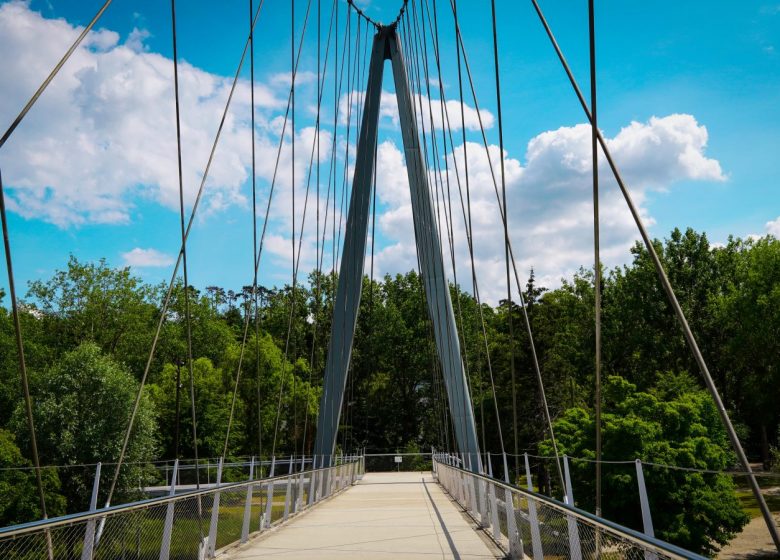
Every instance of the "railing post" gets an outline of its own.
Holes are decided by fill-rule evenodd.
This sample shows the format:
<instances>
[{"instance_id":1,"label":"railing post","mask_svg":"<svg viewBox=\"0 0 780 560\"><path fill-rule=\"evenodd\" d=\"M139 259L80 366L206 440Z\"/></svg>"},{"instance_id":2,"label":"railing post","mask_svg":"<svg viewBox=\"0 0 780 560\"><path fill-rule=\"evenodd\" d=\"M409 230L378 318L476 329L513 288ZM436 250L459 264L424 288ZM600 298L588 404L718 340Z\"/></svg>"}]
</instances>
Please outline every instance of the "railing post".
<instances>
[{"instance_id":1,"label":"railing post","mask_svg":"<svg viewBox=\"0 0 780 560\"><path fill-rule=\"evenodd\" d=\"M533 556L533 560L542 560L544 558L535 499L534 501L530 496L527 500L529 511L529 518L531 533ZM524 456L526 476L527 489L533 492L533 484L528 455L526 452Z\"/></svg>"},{"instance_id":2,"label":"railing post","mask_svg":"<svg viewBox=\"0 0 780 560\"><path fill-rule=\"evenodd\" d=\"M493 536L495 540L499 541L501 537L500 527L498 515L498 503L496 497L495 486L491 481L488 485L488 494L491 516L491 520L493 532ZM488 476L493 480L492 458L490 453L488 452L486 457L488 470Z\"/></svg>"},{"instance_id":3,"label":"railing post","mask_svg":"<svg viewBox=\"0 0 780 560\"><path fill-rule=\"evenodd\" d=\"M174 519L175 502L171 501L167 503L166 515L164 525L160 551L159 560L169 560L172 530ZM176 483L178 479L179 460L175 459L172 476L170 480L169 496L175 496Z\"/></svg>"},{"instance_id":4,"label":"railing post","mask_svg":"<svg viewBox=\"0 0 780 560\"><path fill-rule=\"evenodd\" d=\"M567 520L571 560L582 560L582 555L577 521L572 515L567 515ZM564 500L569 505L574 507L574 503L573 490L571 480L568 456L564 454L563 458L565 481L566 486Z\"/></svg>"},{"instance_id":5,"label":"railing post","mask_svg":"<svg viewBox=\"0 0 780 560\"><path fill-rule=\"evenodd\" d=\"M524 557L523 549L519 533L517 529L517 523L514 511L513 494L509 488L505 488L505 508L507 520L507 536L509 543L510 553L510 557L514 559L519 559ZM507 457L505 450L502 454L505 482L509 484L510 480Z\"/></svg>"},{"instance_id":6,"label":"railing post","mask_svg":"<svg viewBox=\"0 0 780 560\"><path fill-rule=\"evenodd\" d=\"M308 498L307 500L309 506L313 504L318 500L316 495L317 491L317 456L313 454L312 459L312 467L310 475L309 488Z\"/></svg>"},{"instance_id":7,"label":"railing post","mask_svg":"<svg viewBox=\"0 0 780 560\"><path fill-rule=\"evenodd\" d=\"M297 495L296 497L294 511L296 512L300 511L303 507L304 484L305 468L305 455L302 455L301 462L301 470L299 474L299 481Z\"/></svg>"},{"instance_id":8,"label":"railing post","mask_svg":"<svg viewBox=\"0 0 780 560\"><path fill-rule=\"evenodd\" d=\"M643 523L644 533L650 537L654 537L654 530L644 476L643 471L642 463L640 459L636 459L635 463L636 465L637 481L638 485L641 511ZM658 556L654 553L645 550L645 560L656 560Z\"/></svg>"},{"instance_id":9,"label":"railing post","mask_svg":"<svg viewBox=\"0 0 780 560\"><path fill-rule=\"evenodd\" d=\"M329 458L326 465L326 456L321 454L321 463L320 467L322 471L318 476L317 493L317 499L320 500L326 497L325 493L327 489L326 482L329 476L329 473L327 469L329 466Z\"/></svg>"},{"instance_id":10,"label":"railing post","mask_svg":"<svg viewBox=\"0 0 780 560\"><path fill-rule=\"evenodd\" d=\"M285 501L283 519L285 522L288 518L290 510L290 502L292 486L293 461L293 457L291 455L288 462L288 473L286 485Z\"/></svg>"},{"instance_id":11,"label":"railing post","mask_svg":"<svg viewBox=\"0 0 780 560\"><path fill-rule=\"evenodd\" d=\"M90 519L86 525L83 548L81 556L82 560L92 560L95 541L95 523L94 519ZM93 484L93 488L90 501L90 507L89 511L94 511L96 510L101 470L101 464L99 461L96 466L95 477Z\"/></svg>"},{"instance_id":12,"label":"railing post","mask_svg":"<svg viewBox=\"0 0 780 560\"><path fill-rule=\"evenodd\" d=\"M250 528L251 509L253 494L253 484L250 483L253 481L255 460L254 456L250 459L249 483L247 487L241 538L241 543L247 542Z\"/></svg>"},{"instance_id":13,"label":"railing post","mask_svg":"<svg viewBox=\"0 0 780 560\"><path fill-rule=\"evenodd\" d=\"M274 497L274 492L275 484L273 480L275 472L275 456L272 456L271 461L267 494L267 498L265 518L263 523L261 518L261 527L270 528L272 521L272 509Z\"/></svg>"},{"instance_id":14,"label":"railing post","mask_svg":"<svg viewBox=\"0 0 780 560\"><path fill-rule=\"evenodd\" d=\"M216 483L217 490L214 494L212 505L211 518L209 534L208 548L207 553L210 558L214 558L216 549L216 544L218 524L219 510L220 496L219 487L221 483L221 479L223 466L224 457L221 457L218 464Z\"/></svg>"}]
</instances>

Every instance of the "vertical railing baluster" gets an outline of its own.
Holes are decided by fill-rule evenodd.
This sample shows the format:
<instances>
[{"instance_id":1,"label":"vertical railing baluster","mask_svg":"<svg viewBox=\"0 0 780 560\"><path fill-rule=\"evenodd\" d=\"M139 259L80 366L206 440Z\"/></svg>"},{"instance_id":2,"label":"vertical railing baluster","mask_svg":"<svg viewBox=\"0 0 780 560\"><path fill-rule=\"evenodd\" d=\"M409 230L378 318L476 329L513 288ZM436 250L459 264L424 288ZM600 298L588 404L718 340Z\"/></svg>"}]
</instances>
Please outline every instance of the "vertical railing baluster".
<instances>
[{"instance_id":1,"label":"vertical railing baluster","mask_svg":"<svg viewBox=\"0 0 780 560\"><path fill-rule=\"evenodd\" d=\"M83 560L92 560L95 541L95 519L90 519L86 525L84 541L81 558ZM101 470L101 464L99 461L96 466L95 477L93 483L93 487L90 502L90 506L89 511L94 511L96 510Z\"/></svg>"},{"instance_id":2,"label":"vertical railing baluster","mask_svg":"<svg viewBox=\"0 0 780 560\"><path fill-rule=\"evenodd\" d=\"M242 528L241 543L247 542L250 528L251 509L253 494L253 485L252 483L254 475L254 469L255 459L253 455L250 461L249 480L247 487Z\"/></svg>"},{"instance_id":3,"label":"vertical railing baluster","mask_svg":"<svg viewBox=\"0 0 780 560\"><path fill-rule=\"evenodd\" d=\"M493 533L493 536L496 541L500 541L501 535L498 513L498 504L495 490L495 486L492 482L488 484L488 497L491 516L491 521ZM491 454L487 453L488 476L493 480L492 458Z\"/></svg>"},{"instance_id":4,"label":"vertical railing baluster","mask_svg":"<svg viewBox=\"0 0 780 560\"><path fill-rule=\"evenodd\" d=\"M293 457L291 456L288 462L288 474L286 480L286 487L283 518L285 522L288 518L290 511L290 502L292 486L291 481L292 481L293 463Z\"/></svg>"},{"instance_id":5,"label":"vertical railing baluster","mask_svg":"<svg viewBox=\"0 0 780 560\"><path fill-rule=\"evenodd\" d=\"M636 459L636 466L637 480L639 491L640 505L643 523L644 533L650 537L654 537L654 530L645 481L641 459ZM645 560L657 560L657 554L647 551L644 552Z\"/></svg>"},{"instance_id":6,"label":"vertical railing baluster","mask_svg":"<svg viewBox=\"0 0 780 560\"><path fill-rule=\"evenodd\" d=\"M264 528L270 528L272 521L274 495L275 493L275 481L273 480L275 473L275 456L272 456L269 477L267 494L267 498Z\"/></svg>"},{"instance_id":7,"label":"vertical railing baluster","mask_svg":"<svg viewBox=\"0 0 780 560\"><path fill-rule=\"evenodd\" d=\"M175 501L169 501L167 505L159 558L159 560L168 560L169 558L173 524L174 520L175 505ZM177 458L174 463L173 471L170 479L169 496L174 496L178 475L179 461Z\"/></svg>"},{"instance_id":8,"label":"vertical railing baluster","mask_svg":"<svg viewBox=\"0 0 780 560\"><path fill-rule=\"evenodd\" d=\"M213 497L209 535L208 548L207 552L210 558L214 558L216 549L216 545L219 513L220 497L220 493L219 489L221 482L223 463L223 458L220 458L218 465L216 481L216 487L217 489Z\"/></svg>"},{"instance_id":9,"label":"vertical railing baluster","mask_svg":"<svg viewBox=\"0 0 780 560\"><path fill-rule=\"evenodd\" d=\"M567 514L567 520L571 560L582 560L582 554L577 521L573 516ZM565 503L573 507L574 501L569 465L568 456L564 454L563 458L565 481L566 487Z\"/></svg>"},{"instance_id":10,"label":"vertical railing baluster","mask_svg":"<svg viewBox=\"0 0 780 560\"><path fill-rule=\"evenodd\" d=\"M309 506L313 504L318 500L316 495L317 491L317 456L313 454L312 459L312 467L310 475L308 499L307 500Z\"/></svg>"},{"instance_id":11,"label":"vertical railing baluster","mask_svg":"<svg viewBox=\"0 0 780 560\"><path fill-rule=\"evenodd\" d=\"M543 560L544 557L538 520L536 501L529 497L527 500L529 512L529 517L533 555L533 560ZM533 491L533 485L528 454L526 452L524 456L526 475L526 483L528 491Z\"/></svg>"}]
</instances>

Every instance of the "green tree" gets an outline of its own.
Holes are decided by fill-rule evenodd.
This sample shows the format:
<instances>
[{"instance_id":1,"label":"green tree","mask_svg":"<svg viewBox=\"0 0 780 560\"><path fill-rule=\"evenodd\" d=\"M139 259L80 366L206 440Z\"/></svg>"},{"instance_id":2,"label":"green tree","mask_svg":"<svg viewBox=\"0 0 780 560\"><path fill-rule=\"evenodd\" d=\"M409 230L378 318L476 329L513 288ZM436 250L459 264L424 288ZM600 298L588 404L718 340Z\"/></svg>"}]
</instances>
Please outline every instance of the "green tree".
<instances>
[{"instance_id":1,"label":"green tree","mask_svg":"<svg viewBox=\"0 0 780 560\"><path fill-rule=\"evenodd\" d=\"M35 281L30 283L28 295L32 303L42 314L41 323L47 346L53 350L56 356L75 348L83 342L90 341L98 345L103 352L111 354L130 366L131 370L139 377L145 365L153 334L152 326L158 316L156 303L159 298L159 290L143 283L138 277L132 275L129 268L113 269L102 259L96 263L83 263L71 255L66 270L58 270L49 281Z\"/></svg>"},{"instance_id":2,"label":"green tree","mask_svg":"<svg viewBox=\"0 0 780 560\"><path fill-rule=\"evenodd\" d=\"M604 384L603 455L604 460L632 460L638 458L646 462L705 470L723 470L734 464L734 457L712 400L688 374L663 373L649 393L638 391L635 385L618 376L610 376ZM739 532L749 519L740 507L732 480L728 475L646 467L645 476L656 535L662 539L703 554L713 554ZM633 465L608 465L603 466L604 517L630 527L641 528L641 517ZM591 409L576 407L569 410L554 423L560 452L576 458L594 459L595 427ZM574 493L578 506L593 510L595 487L593 462L573 461L571 465ZM548 440L543 446L544 453L552 453L551 445Z\"/></svg>"},{"instance_id":3,"label":"green tree","mask_svg":"<svg viewBox=\"0 0 780 560\"><path fill-rule=\"evenodd\" d=\"M0 428L0 527L22 523L36 520L42 517L35 473L31 468L30 462L25 459L16 444L12 433ZM60 483L56 470L52 469L43 469L41 474L43 483L47 509L47 514L51 517L63 514L65 510L65 498L59 493Z\"/></svg>"},{"instance_id":4,"label":"green tree","mask_svg":"<svg viewBox=\"0 0 780 560\"><path fill-rule=\"evenodd\" d=\"M62 489L70 512L84 511L88 508L95 468L80 465L114 461L118 459L126 427L138 390L138 384L128 370L101 352L97 345L87 342L64 354L56 364L42 372L34 372L31 381L31 391L35 403L34 416L38 445L42 464L63 465L61 472ZM125 458L126 466L122 469L113 502L119 502L135 495L135 490L144 479L144 469L136 463L154 460L156 452L156 426L152 405L147 396L143 394ZM27 437L25 414L21 403L14 411L11 426L16 433ZM101 497L105 497L109 484L103 484Z\"/></svg>"}]
</instances>

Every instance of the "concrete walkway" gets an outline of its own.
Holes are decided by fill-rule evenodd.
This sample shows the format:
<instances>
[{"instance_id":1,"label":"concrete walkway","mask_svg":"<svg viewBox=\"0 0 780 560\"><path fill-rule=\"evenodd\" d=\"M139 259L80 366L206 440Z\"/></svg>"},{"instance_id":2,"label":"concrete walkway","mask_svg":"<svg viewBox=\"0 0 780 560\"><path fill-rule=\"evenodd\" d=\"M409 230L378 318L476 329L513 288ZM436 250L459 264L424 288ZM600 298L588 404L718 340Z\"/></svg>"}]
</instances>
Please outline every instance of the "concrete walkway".
<instances>
[{"instance_id":1,"label":"concrete walkway","mask_svg":"<svg viewBox=\"0 0 780 560\"><path fill-rule=\"evenodd\" d=\"M431 473L367 473L361 482L340 495L316 507L273 532L262 535L230 553L227 558L244 560L274 557L288 559L385 558L426 559L436 558L491 559L502 557L498 549L489 545L486 537L476 532L473 526L433 479Z\"/></svg>"}]
</instances>

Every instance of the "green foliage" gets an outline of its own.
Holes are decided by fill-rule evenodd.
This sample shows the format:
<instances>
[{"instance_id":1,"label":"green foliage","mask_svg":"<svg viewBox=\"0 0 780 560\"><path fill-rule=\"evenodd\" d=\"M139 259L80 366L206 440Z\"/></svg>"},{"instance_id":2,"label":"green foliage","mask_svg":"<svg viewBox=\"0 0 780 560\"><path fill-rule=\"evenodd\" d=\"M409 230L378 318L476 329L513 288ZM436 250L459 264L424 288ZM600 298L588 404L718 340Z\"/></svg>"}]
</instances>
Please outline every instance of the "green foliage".
<instances>
[{"instance_id":1,"label":"green foliage","mask_svg":"<svg viewBox=\"0 0 780 560\"><path fill-rule=\"evenodd\" d=\"M66 497L69 512L87 510L94 474L94 466L81 467L80 465L115 461L119 455L125 430L138 390L138 384L126 368L101 352L97 345L87 342L68 352L53 366L32 376L31 391L34 402L34 417L38 446L42 464L61 465L62 494ZM144 477L142 469L134 463L152 460L156 454L156 427L154 410L148 396L142 395L137 415L125 458L126 466L122 471L117 486L114 503L132 497ZM15 409L10 425L16 434L20 434L24 446L28 446L25 414L21 402ZM102 485L105 492L109 485Z\"/></svg>"},{"instance_id":2,"label":"green foliage","mask_svg":"<svg viewBox=\"0 0 780 560\"><path fill-rule=\"evenodd\" d=\"M734 458L713 402L707 393L697 388L694 380L687 374L665 373L658 376L658 383L648 392L638 391L635 385L618 376L610 376L604 384L603 455L605 460L641 458L644 462L707 470L724 470L733 464ZM656 534L663 539L704 554L714 554L720 545L727 543L748 521L736 498L734 485L730 476L660 468L647 465L644 471ZM603 465L603 512L606 517L635 528L642 527L633 465L608 465ZM578 458L593 459L595 425L591 409L576 407L569 410L554 423L560 452ZM586 461L572 461L574 494L580 507L593 510L595 492L594 464ZM546 453L552 453L551 442L545 442L541 449Z\"/></svg>"},{"instance_id":3,"label":"green foliage","mask_svg":"<svg viewBox=\"0 0 780 560\"><path fill-rule=\"evenodd\" d=\"M200 457L221 455L241 361L228 456L311 452L328 347L337 275L313 272L306 283L268 288L207 286L203 293L189 287L196 414ZM72 257L64 270L32 284L20 313L36 411L44 437L43 463L88 463L113 459L155 335L164 287L145 284L127 269L111 269L105 262L83 263ZM637 243L628 264L603 273L603 378L613 377L605 387L604 457L624 460L636 457L687 466L729 467L732 460L715 411L698 375L697 368L666 298L647 250ZM756 240L730 239L725 246L712 247L705 234L677 230L654 244L749 455L771 463L770 446L777 447L780 410L776 405L780 345L780 242L771 236ZM338 441L344 453L366 446L370 452L454 447L451 422L420 275L414 272L364 282ZM472 278L458 278L464 284L450 286L481 447L492 452L500 450L499 432L507 451L545 451L546 426L523 311L516 301L480 305L470 293ZM554 289L545 289L531 274L523 294L552 415L561 425L562 445L574 456L593 457L594 351L593 271L583 268ZM180 367L180 457L193 456L190 385L184 287L177 282L149 371L139 427L147 441L133 457L170 459L175 456L176 372ZM730 498L730 482L714 476L646 468L659 534L701 548L722 542L742 521ZM27 454L26 429L20 407L20 385L13 325L8 311L0 307L0 426L16 433L22 454ZM638 527L635 481L630 472L606 465L604 472L614 499L605 500L606 516ZM91 486L93 469L62 469L62 489L71 511L82 507L71 498ZM104 396L78 368L85 357L88 371L121 370L123 375L109 375L117 402ZM578 500L592 509L593 479L587 463L576 463ZM121 479L128 496L143 471ZM543 468L537 483L542 491L551 491ZM92 426L100 418L110 418L111 426ZM248 337L242 353L245 322L249 321ZM88 424L75 424L82 415Z\"/></svg>"},{"instance_id":4,"label":"green foliage","mask_svg":"<svg viewBox=\"0 0 780 560\"><path fill-rule=\"evenodd\" d=\"M30 462L25 459L16 444L12 433L0 428L0 526L12 525L42 518L35 473L30 467ZM41 474L45 492L47 512L50 517L61 515L65 510L65 498L59 494L60 482L56 471L52 469L43 469Z\"/></svg>"}]
</instances>

